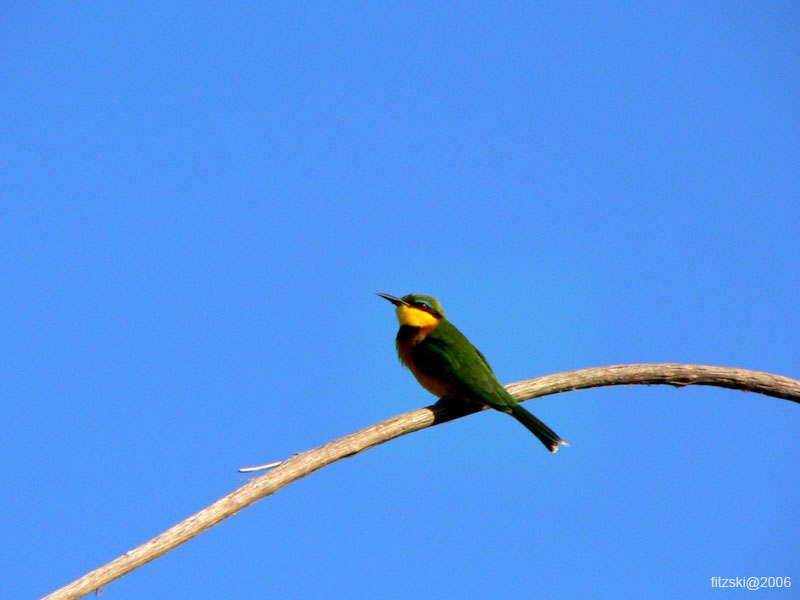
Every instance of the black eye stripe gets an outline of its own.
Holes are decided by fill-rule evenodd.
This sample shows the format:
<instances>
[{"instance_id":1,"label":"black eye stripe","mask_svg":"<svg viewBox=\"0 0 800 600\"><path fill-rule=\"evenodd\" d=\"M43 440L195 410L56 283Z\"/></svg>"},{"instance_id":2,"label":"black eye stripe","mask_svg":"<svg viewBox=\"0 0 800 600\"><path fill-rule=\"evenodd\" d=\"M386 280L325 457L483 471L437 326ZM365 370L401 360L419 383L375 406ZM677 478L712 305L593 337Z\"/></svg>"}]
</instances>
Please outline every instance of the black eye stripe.
<instances>
[{"instance_id":1,"label":"black eye stripe","mask_svg":"<svg viewBox=\"0 0 800 600\"><path fill-rule=\"evenodd\" d=\"M432 315L438 319L443 316L435 309L431 305L428 301L422 300L415 300L410 304L415 308L423 311L428 313Z\"/></svg>"}]
</instances>

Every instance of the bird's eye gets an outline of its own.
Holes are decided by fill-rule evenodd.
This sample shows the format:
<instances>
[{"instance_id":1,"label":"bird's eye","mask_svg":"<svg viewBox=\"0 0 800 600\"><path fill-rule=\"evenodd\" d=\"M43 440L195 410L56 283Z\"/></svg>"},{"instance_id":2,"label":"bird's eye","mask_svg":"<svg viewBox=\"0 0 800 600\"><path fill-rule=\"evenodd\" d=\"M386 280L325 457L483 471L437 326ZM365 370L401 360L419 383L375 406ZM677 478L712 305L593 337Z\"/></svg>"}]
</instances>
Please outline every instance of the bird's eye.
<instances>
[{"instance_id":1,"label":"bird's eye","mask_svg":"<svg viewBox=\"0 0 800 600\"><path fill-rule=\"evenodd\" d=\"M418 300L414 302L415 305L424 308L431 308L430 304L426 301L422 300Z\"/></svg>"}]
</instances>

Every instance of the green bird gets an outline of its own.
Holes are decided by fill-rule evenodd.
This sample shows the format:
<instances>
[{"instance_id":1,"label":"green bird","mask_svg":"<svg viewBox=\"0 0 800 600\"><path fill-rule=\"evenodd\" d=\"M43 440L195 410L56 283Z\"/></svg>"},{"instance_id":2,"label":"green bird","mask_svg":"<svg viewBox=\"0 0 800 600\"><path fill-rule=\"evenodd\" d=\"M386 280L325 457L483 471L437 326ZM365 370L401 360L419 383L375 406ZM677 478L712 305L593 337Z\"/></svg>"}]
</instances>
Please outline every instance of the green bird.
<instances>
[{"instance_id":1,"label":"green bird","mask_svg":"<svg viewBox=\"0 0 800 600\"><path fill-rule=\"evenodd\" d=\"M559 445L569 445L546 425L518 403L497 380L486 359L455 326L448 321L438 300L426 295L410 294L399 298L386 294L377 294L395 305L400 327L396 337L396 346L401 363L408 368L423 387L437 397L455 397L469 403L489 407L512 416L530 431L552 452L557 451Z\"/></svg>"}]
</instances>

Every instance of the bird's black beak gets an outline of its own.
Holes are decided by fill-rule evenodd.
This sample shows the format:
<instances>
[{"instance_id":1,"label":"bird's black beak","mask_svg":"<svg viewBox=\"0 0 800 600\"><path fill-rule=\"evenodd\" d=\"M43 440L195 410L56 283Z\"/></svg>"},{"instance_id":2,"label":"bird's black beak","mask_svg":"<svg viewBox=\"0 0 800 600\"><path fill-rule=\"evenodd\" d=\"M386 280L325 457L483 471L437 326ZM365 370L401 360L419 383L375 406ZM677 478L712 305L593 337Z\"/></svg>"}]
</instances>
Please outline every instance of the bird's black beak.
<instances>
[{"instance_id":1,"label":"bird's black beak","mask_svg":"<svg viewBox=\"0 0 800 600\"><path fill-rule=\"evenodd\" d=\"M408 303L401 299L391 295L380 293L376 294L397 306L406 305L407 307Z\"/></svg>"}]
</instances>

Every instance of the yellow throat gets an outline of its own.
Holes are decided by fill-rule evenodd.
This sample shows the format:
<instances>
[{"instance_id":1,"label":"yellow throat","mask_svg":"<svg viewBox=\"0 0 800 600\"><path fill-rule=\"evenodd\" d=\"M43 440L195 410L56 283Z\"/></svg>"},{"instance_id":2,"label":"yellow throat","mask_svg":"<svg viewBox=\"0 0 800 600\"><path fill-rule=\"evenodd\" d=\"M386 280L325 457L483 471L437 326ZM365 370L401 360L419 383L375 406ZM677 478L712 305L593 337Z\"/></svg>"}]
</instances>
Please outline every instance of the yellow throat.
<instances>
[{"instance_id":1,"label":"yellow throat","mask_svg":"<svg viewBox=\"0 0 800 600\"><path fill-rule=\"evenodd\" d=\"M397 318L401 326L405 325L425 329L429 329L433 327L438 323L438 319L431 314L423 310L407 305L399 305L396 309Z\"/></svg>"}]
</instances>

